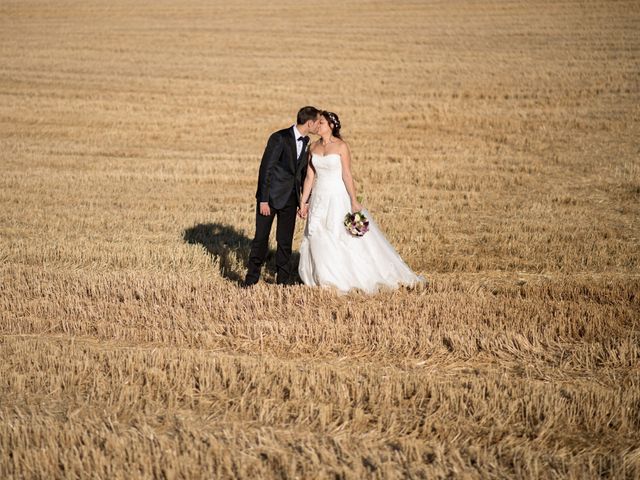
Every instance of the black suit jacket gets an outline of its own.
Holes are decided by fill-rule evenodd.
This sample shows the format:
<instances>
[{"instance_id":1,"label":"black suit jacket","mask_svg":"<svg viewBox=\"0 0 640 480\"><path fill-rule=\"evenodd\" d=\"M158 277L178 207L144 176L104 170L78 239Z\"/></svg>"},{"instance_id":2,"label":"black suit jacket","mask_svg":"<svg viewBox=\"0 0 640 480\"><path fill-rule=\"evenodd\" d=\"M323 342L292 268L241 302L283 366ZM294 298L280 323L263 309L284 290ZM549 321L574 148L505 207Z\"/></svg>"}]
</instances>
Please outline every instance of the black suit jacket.
<instances>
[{"instance_id":1,"label":"black suit jacket","mask_svg":"<svg viewBox=\"0 0 640 480\"><path fill-rule=\"evenodd\" d=\"M298 204L300 204L301 191L305 176L308 162L308 143L298 163L297 158L296 141L293 126L289 128L277 131L270 136L261 161L256 198L260 202L267 202L275 209L282 209L295 190Z\"/></svg>"}]
</instances>

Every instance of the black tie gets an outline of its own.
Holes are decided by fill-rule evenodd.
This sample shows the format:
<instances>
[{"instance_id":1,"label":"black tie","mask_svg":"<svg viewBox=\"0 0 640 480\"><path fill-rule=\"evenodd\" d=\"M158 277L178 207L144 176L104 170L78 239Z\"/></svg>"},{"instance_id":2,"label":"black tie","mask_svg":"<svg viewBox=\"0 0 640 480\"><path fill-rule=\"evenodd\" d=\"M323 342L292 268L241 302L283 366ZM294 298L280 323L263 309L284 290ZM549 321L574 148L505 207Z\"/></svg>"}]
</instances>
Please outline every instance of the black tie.
<instances>
[{"instance_id":1,"label":"black tie","mask_svg":"<svg viewBox=\"0 0 640 480\"><path fill-rule=\"evenodd\" d=\"M302 142L302 147L301 152L297 160L297 163L299 163L305 151L305 147L309 139L309 137L305 136L300 136L297 140Z\"/></svg>"}]
</instances>

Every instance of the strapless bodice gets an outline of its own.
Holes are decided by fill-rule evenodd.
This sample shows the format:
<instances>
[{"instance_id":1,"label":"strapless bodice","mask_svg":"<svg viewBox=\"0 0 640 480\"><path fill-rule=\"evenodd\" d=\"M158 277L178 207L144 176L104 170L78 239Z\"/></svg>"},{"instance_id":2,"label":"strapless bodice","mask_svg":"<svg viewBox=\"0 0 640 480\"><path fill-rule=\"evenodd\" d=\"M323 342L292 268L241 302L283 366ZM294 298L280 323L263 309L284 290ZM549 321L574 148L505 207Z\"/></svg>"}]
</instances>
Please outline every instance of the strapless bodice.
<instances>
[{"instance_id":1,"label":"strapless bodice","mask_svg":"<svg viewBox=\"0 0 640 480\"><path fill-rule=\"evenodd\" d=\"M317 173L318 172L323 172L337 171L341 174L342 169L341 160L341 155L337 153L324 155L317 154L313 153L312 156L312 161Z\"/></svg>"},{"instance_id":2,"label":"strapless bodice","mask_svg":"<svg viewBox=\"0 0 640 480\"><path fill-rule=\"evenodd\" d=\"M340 189L344 188L342 177L342 167L340 154L335 153L326 155L314 154L312 156L312 163L315 170L316 177L315 190L327 188L332 189L338 188Z\"/></svg>"}]
</instances>

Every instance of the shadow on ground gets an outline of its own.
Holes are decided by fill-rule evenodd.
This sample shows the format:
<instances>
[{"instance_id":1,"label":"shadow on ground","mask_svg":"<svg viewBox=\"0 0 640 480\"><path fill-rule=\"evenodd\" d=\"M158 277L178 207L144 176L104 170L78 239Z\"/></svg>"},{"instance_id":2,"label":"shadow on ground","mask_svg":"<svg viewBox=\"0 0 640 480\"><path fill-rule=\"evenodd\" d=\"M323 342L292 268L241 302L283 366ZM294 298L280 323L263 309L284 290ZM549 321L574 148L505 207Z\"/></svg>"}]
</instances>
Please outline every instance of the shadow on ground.
<instances>
[{"instance_id":1,"label":"shadow on ground","mask_svg":"<svg viewBox=\"0 0 640 480\"><path fill-rule=\"evenodd\" d=\"M213 259L219 258L220 274L228 280L240 285L244 279L252 240L243 233L232 226L219 223L208 223L206 224L199 224L184 230L184 241L190 244L198 244L203 246ZM273 281L275 274L275 250L269 249L263 270L263 280ZM292 252L292 270L296 279L299 260L299 252ZM242 264L242 271L238 271L238 262Z\"/></svg>"}]
</instances>

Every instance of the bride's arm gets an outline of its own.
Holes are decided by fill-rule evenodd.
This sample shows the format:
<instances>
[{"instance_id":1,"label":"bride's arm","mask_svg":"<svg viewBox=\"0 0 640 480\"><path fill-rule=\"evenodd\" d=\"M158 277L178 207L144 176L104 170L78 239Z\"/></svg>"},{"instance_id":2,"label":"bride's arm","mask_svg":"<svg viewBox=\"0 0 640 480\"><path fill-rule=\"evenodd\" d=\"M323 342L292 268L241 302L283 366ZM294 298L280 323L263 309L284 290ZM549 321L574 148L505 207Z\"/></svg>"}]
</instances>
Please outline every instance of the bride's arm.
<instances>
[{"instance_id":1,"label":"bride's arm","mask_svg":"<svg viewBox=\"0 0 640 480\"><path fill-rule=\"evenodd\" d=\"M342 166L342 178L351 201L351 208L352 212L360 211L362 207L357 200L355 187L351 170L351 157L349 148L345 141L340 150Z\"/></svg>"},{"instance_id":2,"label":"bride's arm","mask_svg":"<svg viewBox=\"0 0 640 480\"><path fill-rule=\"evenodd\" d=\"M305 180L303 186L303 191L301 199L300 212L300 216L305 219L308 207L308 203L315 176L315 171L311 159L309 159Z\"/></svg>"}]
</instances>

